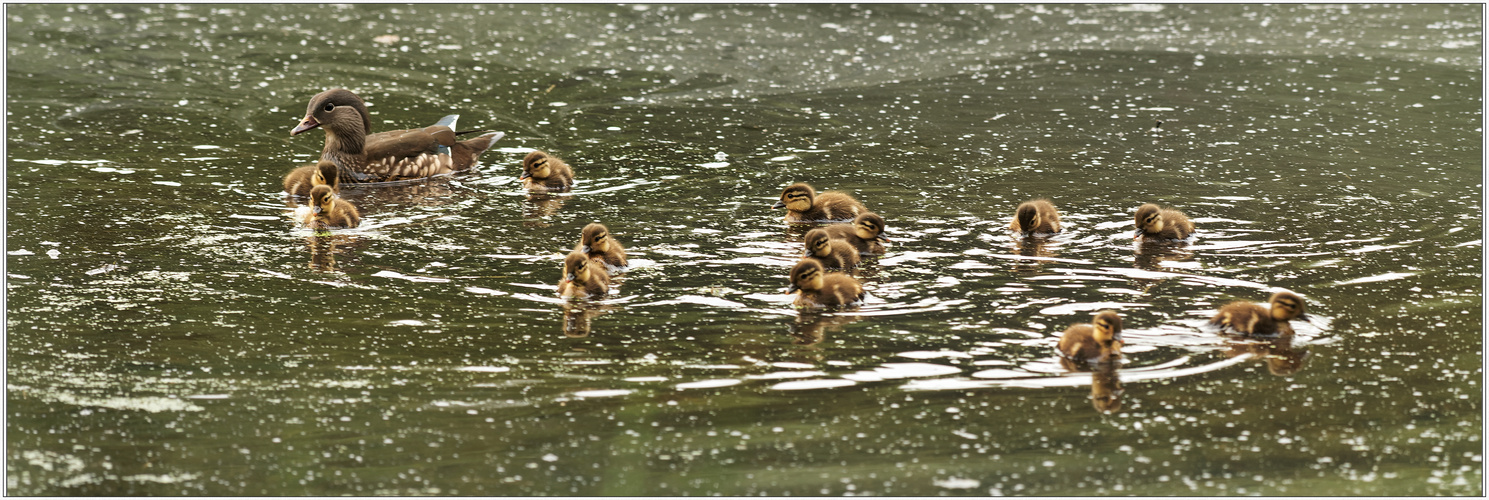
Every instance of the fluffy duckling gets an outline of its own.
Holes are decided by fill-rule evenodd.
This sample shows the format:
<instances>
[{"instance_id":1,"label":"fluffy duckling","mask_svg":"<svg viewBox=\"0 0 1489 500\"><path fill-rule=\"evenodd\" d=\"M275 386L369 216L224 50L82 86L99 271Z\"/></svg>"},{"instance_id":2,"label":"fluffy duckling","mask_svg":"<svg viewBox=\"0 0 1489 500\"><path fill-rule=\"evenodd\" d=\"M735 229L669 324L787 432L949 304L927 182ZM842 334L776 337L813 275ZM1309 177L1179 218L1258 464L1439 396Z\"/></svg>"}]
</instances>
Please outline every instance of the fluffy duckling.
<instances>
[{"instance_id":1,"label":"fluffy duckling","mask_svg":"<svg viewBox=\"0 0 1489 500\"><path fill-rule=\"evenodd\" d=\"M1161 209L1158 205L1149 203L1139 207L1135 216L1135 224L1139 232L1133 239L1145 238L1162 239L1184 239L1194 233L1194 224L1182 213L1176 210L1168 209Z\"/></svg>"},{"instance_id":2,"label":"fluffy duckling","mask_svg":"<svg viewBox=\"0 0 1489 500\"><path fill-rule=\"evenodd\" d=\"M856 267L859 263L861 258L859 252L850 244L843 240L831 238L827 231L821 228L816 228L807 232L804 238L805 246L804 258L814 260L826 269L850 269Z\"/></svg>"},{"instance_id":3,"label":"fluffy duckling","mask_svg":"<svg viewBox=\"0 0 1489 500\"><path fill-rule=\"evenodd\" d=\"M598 223L591 223L584 227L581 234L581 239L574 250L587 256L594 261L603 263L610 272L617 272L627 266L626 254L623 247L610 233L607 227Z\"/></svg>"},{"instance_id":4,"label":"fluffy duckling","mask_svg":"<svg viewBox=\"0 0 1489 500\"><path fill-rule=\"evenodd\" d=\"M1304 316L1305 304L1302 298L1290 292L1278 292L1270 297L1270 308L1254 303L1241 301L1228 304L1220 308L1215 316L1210 319L1209 323L1237 333L1249 335L1271 335L1275 334L1290 335L1294 333L1288 321Z\"/></svg>"},{"instance_id":5,"label":"fluffy duckling","mask_svg":"<svg viewBox=\"0 0 1489 500\"><path fill-rule=\"evenodd\" d=\"M310 191L314 186L325 184L330 186L333 192L339 191L339 177L335 163L328 161L321 161L316 164L298 167L284 177L284 191L294 196L308 196Z\"/></svg>"},{"instance_id":6,"label":"fluffy duckling","mask_svg":"<svg viewBox=\"0 0 1489 500\"><path fill-rule=\"evenodd\" d=\"M356 228L360 222L360 216L356 207L352 204L335 196L330 185L322 184L316 186L310 190L311 213L314 215L312 225L313 229Z\"/></svg>"},{"instance_id":7,"label":"fluffy duckling","mask_svg":"<svg viewBox=\"0 0 1489 500\"><path fill-rule=\"evenodd\" d=\"M609 293L610 276L603 265L598 265L582 252L572 252L566 256L563 268L563 278L560 282L557 289L560 296L566 299L577 298L599 297Z\"/></svg>"},{"instance_id":8,"label":"fluffy duckling","mask_svg":"<svg viewBox=\"0 0 1489 500\"><path fill-rule=\"evenodd\" d=\"M784 189L778 202L773 205L773 209L785 208L787 212L785 220L789 222L818 222L847 220L868 211L860 202L849 195L840 192L828 191L818 194L807 183L796 183Z\"/></svg>"},{"instance_id":9,"label":"fluffy duckling","mask_svg":"<svg viewBox=\"0 0 1489 500\"><path fill-rule=\"evenodd\" d=\"M1058 344L1058 349L1061 354L1074 360L1101 363L1109 362L1121 357L1120 349L1122 344L1122 318L1113 310L1104 310L1094 313L1092 324L1075 324L1065 330Z\"/></svg>"},{"instance_id":10,"label":"fluffy duckling","mask_svg":"<svg viewBox=\"0 0 1489 500\"><path fill-rule=\"evenodd\" d=\"M886 250L881 243L890 241L882 235L885 225L884 219L873 212L866 212L857 216L851 225L834 225L820 228L828 233L831 238L845 241L862 254L869 255L882 255Z\"/></svg>"},{"instance_id":11,"label":"fluffy duckling","mask_svg":"<svg viewBox=\"0 0 1489 500\"><path fill-rule=\"evenodd\" d=\"M1049 201L1042 199L1037 199L1022 203L1017 207L1014 219L1010 225L1010 230L1021 233L1058 233L1061 229L1059 216L1054 206Z\"/></svg>"},{"instance_id":12,"label":"fluffy duckling","mask_svg":"<svg viewBox=\"0 0 1489 500\"><path fill-rule=\"evenodd\" d=\"M525 188L531 191L568 191L573 185L574 175L570 166L560 159L542 151L534 150L524 158L522 165L522 172L519 178L523 183Z\"/></svg>"},{"instance_id":13,"label":"fluffy duckling","mask_svg":"<svg viewBox=\"0 0 1489 500\"><path fill-rule=\"evenodd\" d=\"M787 293L801 291L793 303L799 307L808 308L841 306L854 304L862 300L864 296L863 289L856 279L843 273L827 273L818 261L803 259L792 268L790 275L791 285Z\"/></svg>"},{"instance_id":14,"label":"fluffy duckling","mask_svg":"<svg viewBox=\"0 0 1489 500\"><path fill-rule=\"evenodd\" d=\"M335 163L343 182L383 182L423 178L471 168L475 165L478 156L504 135L500 132L490 132L475 138L458 141L454 125L459 115L448 115L434 125L420 129L399 130L371 134L371 120L365 101L347 89L331 89L316 95L310 100L305 117L289 132L292 136L317 128L325 129L326 135L321 161Z\"/></svg>"}]
</instances>

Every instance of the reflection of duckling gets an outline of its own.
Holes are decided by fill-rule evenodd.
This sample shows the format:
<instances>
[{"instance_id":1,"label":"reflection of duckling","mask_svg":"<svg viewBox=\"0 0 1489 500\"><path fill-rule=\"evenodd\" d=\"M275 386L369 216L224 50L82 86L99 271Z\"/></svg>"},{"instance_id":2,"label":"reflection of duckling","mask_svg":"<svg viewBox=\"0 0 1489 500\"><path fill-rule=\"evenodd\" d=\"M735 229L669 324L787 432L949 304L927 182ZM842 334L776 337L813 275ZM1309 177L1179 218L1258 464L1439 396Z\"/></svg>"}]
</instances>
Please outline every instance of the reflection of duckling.
<instances>
[{"instance_id":1,"label":"reflection of duckling","mask_svg":"<svg viewBox=\"0 0 1489 500\"><path fill-rule=\"evenodd\" d=\"M609 307L601 304L593 303L579 303L567 302L563 304L564 316L563 332L566 337L575 338L589 337L591 331L592 319L607 312Z\"/></svg>"},{"instance_id":2,"label":"reflection of duckling","mask_svg":"<svg viewBox=\"0 0 1489 500\"><path fill-rule=\"evenodd\" d=\"M845 326L861 320L862 316L835 314L828 315L809 312L804 312L793 320L788 326L788 330L794 339L794 343L798 345L812 345L824 341L826 332L838 332Z\"/></svg>"},{"instance_id":3,"label":"reflection of duckling","mask_svg":"<svg viewBox=\"0 0 1489 500\"><path fill-rule=\"evenodd\" d=\"M804 238L805 244L804 258L814 260L827 269L850 269L856 267L861 259L859 252L850 244L842 240L831 239L827 231L817 228L807 232Z\"/></svg>"},{"instance_id":4,"label":"reflection of duckling","mask_svg":"<svg viewBox=\"0 0 1489 500\"><path fill-rule=\"evenodd\" d=\"M533 191L567 191L572 187L574 176L572 169L560 159L542 151L531 151L524 159L522 166L522 173L519 178L526 189Z\"/></svg>"},{"instance_id":5,"label":"reflection of duckling","mask_svg":"<svg viewBox=\"0 0 1489 500\"><path fill-rule=\"evenodd\" d=\"M317 229L350 228L358 227L360 220L360 215L356 207L349 202L334 196L329 185L322 184L316 186L310 190L311 213L313 214L312 228Z\"/></svg>"},{"instance_id":6,"label":"reflection of duckling","mask_svg":"<svg viewBox=\"0 0 1489 500\"><path fill-rule=\"evenodd\" d=\"M1306 362L1311 357L1311 352L1305 348L1294 348L1292 344L1293 336L1284 336L1264 341L1237 341L1228 342L1230 349L1227 354L1232 357L1247 354L1252 354L1267 365L1268 370L1272 375L1285 376L1293 375L1301 370Z\"/></svg>"},{"instance_id":7,"label":"reflection of duckling","mask_svg":"<svg viewBox=\"0 0 1489 500\"><path fill-rule=\"evenodd\" d=\"M1037 199L1022 203L1017 207L1014 219L1010 225L1012 231L1028 234L1033 233L1058 233L1061 229L1059 215L1055 208L1048 200Z\"/></svg>"},{"instance_id":8,"label":"reflection of duckling","mask_svg":"<svg viewBox=\"0 0 1489 500\"><path fill-rule=\"evenodd\" d=\"M333 191L339 190L339 177L335 163L328 161L321 161L314 165L303 166L295 169L284 177L284 191L294 196L308 196L310 191L314 186L324 184L330 185Z\"/></svg>"},{"instance_id":9,"label":"reflection of duckling","mask_svg":"<svg viewBox=\"0 0 1489 500\"><path fill-rule=\"evenodd\" d=\"M608 271L617 272L627 266L626 254L623 247L610 233L607 227L598 223L591 223L583 228L580 242L575 246L575 251L585 254L592 260L605 264Z\"/></svg>"},{"instance_id":10,"label":"reflection of duckling","mask_svg":"<svg viewBox=\"0 0 1489 500\"><path fill-rule=\"evenodd\" d=\"M862 300L864 296L864 290L856 279L843 273L827 273L817 261L804 259L796 264L791 271L790 278L792 283L787 293L801 291L794 303L799 307L829 307L853 304Z\"/></svg>"},{"instance_id":11,"label":"reflection of duckling","mask_svg":"<svg viewBox=\"0 0 1489 500\"><path fill-rule=\"evenodd\" d=\"M1103 310L1093 315L1093 324L1075 324L1065 330L1058 344L1058 349L1061 354L1074 360L1101 363L1111 362L1121 357L1120 350L1122 343L1122 319L1115 311Z\"/></svg>"},{"instance_id":12,"label":"reflection of duckling","mask_svg":"<svg viewBox=\"0 0 1489 500\"><path fill-rule=\"evenodd\" d=\"M843 240L851 245L862 254L871 255L882 255L886 250L881 243L890 241L882 235L885 225L884 219L873 212L866 212L859 215L854 221L852 225L833 225L821 228L828 233L831 238Z\"/></svg>"},{"instance_id":13,"label":"reflection of duckling","mask_svg":"<svg viewBox=\"0 0 1489 500\"><path fill-rule=\"evenodd\" d=\"M1114 363L1099 364L1092 372L1091 398L1093 407L1100 412L1109 413L1121 410L1121 397L1124 391L1121 386L1117 371L1118 364Z\"/></svg>"},{"instance_id":14,"label":"reflection of duckling","mask_svg":"<svg viewBox=\"0 0 1489 500\"><path fill-rule=\"evenodd\" d=\"M585 254L578 252L571 252L565 259L563 270L564 277L558 286L558 292L562 298L582 298L603 296L608 293L610 278L603 265L592 265L592 261Z\"/></svg>"},{"instance_id":15,"label":"reflection of duckling","mask_svg":"<svg viewBox=\"0 0 1489 500\"><path fill-rule=\"evenodd\" d=\"M1142 238L1163 239L1185 239L1194 232L1194 224L1182 213L1176 210L1168 209L1161 209L1158 205L1149 203L1139 207L1135 215L1135 226L1139 229L1138 234L1134 239Z\"/></svg>"},{"instance_id":16,"label":"reflection of duckling","mask_svg":"<svg viewBox=\"0 0 1489 500\"><path fill-rule=\"evenodd\" d=\"M771 207L775 209L785 208L787 212L785 220L789 222L814 222L847 220L868 211L861 203L849 195L833 191L828 191L818 194L807 183L796 183L784 189L778 202Z\"/></svg>"},{"instance_id":17,"label":"reflection of duckling","mask_svg":"<svg viewBox=\"0 0 1489 500\"><path fill-rule=\"evenodd\" d=\"M1251 335L1270 335L1274 334L1291 335L1293 331L1288 321L1304 316L1305 308L1304 300L1297 295L1289 292L1277 292L1270 299L1270 309L1259 304L1244 301L1231 303L1220 308L1215 316L1210 319L1209 324L1223 327L1236 333Z\"/></svg>"}]
</instances>

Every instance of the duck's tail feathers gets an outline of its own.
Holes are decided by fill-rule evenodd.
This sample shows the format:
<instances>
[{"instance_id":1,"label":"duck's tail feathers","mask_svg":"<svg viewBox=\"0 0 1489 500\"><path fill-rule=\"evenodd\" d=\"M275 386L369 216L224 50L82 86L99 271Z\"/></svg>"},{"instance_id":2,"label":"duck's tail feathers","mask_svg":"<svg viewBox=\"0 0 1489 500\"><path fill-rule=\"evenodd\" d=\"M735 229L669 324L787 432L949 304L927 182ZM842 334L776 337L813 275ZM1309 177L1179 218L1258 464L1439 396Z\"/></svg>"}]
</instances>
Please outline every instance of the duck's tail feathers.
<instances>
[{"instance_id":1,"label":"duck's tail feathers","mask_svg":"<svg viewBox=\"0 0 1489 500\"><path fill-rule=\"evenodd\" d=\"M434 124L437 126L445 126L450 128L453 130L456 126L459 115L447 115Z\"/></svg>"}]
</instances>

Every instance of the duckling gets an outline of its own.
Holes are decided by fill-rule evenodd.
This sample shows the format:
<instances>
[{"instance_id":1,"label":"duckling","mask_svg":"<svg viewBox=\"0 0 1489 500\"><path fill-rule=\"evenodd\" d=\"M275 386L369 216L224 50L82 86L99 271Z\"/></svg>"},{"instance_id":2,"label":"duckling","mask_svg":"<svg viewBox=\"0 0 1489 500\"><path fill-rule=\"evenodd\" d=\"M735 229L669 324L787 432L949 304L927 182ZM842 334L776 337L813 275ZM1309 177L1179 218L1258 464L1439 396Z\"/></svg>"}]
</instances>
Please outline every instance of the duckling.
<instances>
[{"instance_id":1,"label":"duckling","mask_svg":"<svg viewBox=\"0 0 1489 500\"><path fill-rule=\"evenodd\" d=\"M609 292L610 276L603 265L596 265L588 256L583 253L575 251L566 256L563 268L563 278L558 286L558 294L565 299L574 298L601 297Z\"/></svg>"},{"instance_id":2,"label":"duckling","mask_svg":"<svg viewBox=\"0 0 1489 500\"><path fill-rule=\"evenodd\" d=\"M851 245L863 255L881 255L886 251L881 242L890 242L881 234L885 228L884 218L872 212L866 212L857 216L852 225L833 225L821 228L828 233L831 238L843 240Z\"/></svg>"},{"instance_id":3,"label":"duckling","mask_svg":"<svg viewBox=\"0 0 1489 500\"><path fill-rule=\"evenodd\" d=\"M536 150L531 152L524 158L520 178L525 188L531 191L567 191L572 187L574 176L572 169L562 160L545 152Z\"/></svg>"},{"instance_id":4,"label":"duckling","mask_svg":"<svg viewBox=\"0 0 1489 500\"><path fill-rule=\"evenodd\" d=\"M1058 349L1061 354L1074 360L1101 363L1110 362L1121 357L1120 349L1122 345L1122 319L1119 314L1111 310L1103 310L1094 314L1092 324L1075 324L1065 330L1058 344Z\"/></svg>"},{"instance_id":5,"label":"duckling","mask_svg":"<svg viewBox=\"0 0 1489 500\"><path fill-rule=\"evenodd\" d=\"M1290 292L1277 292L1269 298L1270 308L1254 303L1242 301L1228 304L1220 308L1215 316L1210 319L1209 323L1240 334L1253 335L1294 334L1288 321L1301 317L1305 314L1305 302L1301 297Z\"/></svg>"},{"instance_id":6,"label":"duckling","mask_svg":"<svg viewBox=\"0 0 1489 500\"><path fill-rule=\"evenodd\" d=\"M1015 217L1009 226L1012 231L1028 234L1033 233L1058 233L1061 229L1059 215L1055 208L1049 201L1042 199L1035 199L1021 204L1017 207Z\"/></svg>"},{"instance_id":7,"label":"duckling","mask_svg":"<svg viewBox=\"0 0 1489 500\"><path fill-rule=\"evenodd\" d=\"M311 213L313 214L313 221L311 225L314 229L355 228L360 224L360 216L356 207L351 203L334 196L330 185L322 184L316 186L310 190Z\"/></svg>"},{"instance_id":8,"label":"duckling","mask_svg":"<svg viewBox=\"0 0 1489 500\"><path fill-rule=\"evenodd\" d=\"M793 303L798 307L809 308L851 305L863 300L864 290L857 280L843 273L826 273L821 264L814 260L802 259L791 269L790 278L792 283L787 293L801 291Z\"/></svg>"},{"instance_id":9,"label":"duckling","mask_svg":"<svg viewBox=\"0 0 1489 500\"><path fill-rule=\"evenodd\" d=\"M1182 213L1176 210L1168 209L1161 209L1158 205L1149 203L1138 207L1135 217L1135 225L1138 230L1135 240L1143 237L1157 239L1185 239L1194 232L1194 224Z\"/></svg>"},{"instance_id":10,"label":"duckling","mask_svg":"<svg viewBox=\"0 0 1489 500\"><path fill-rule=\"evenodd\" d=\"M818 261L826 269L850 269L856 267L859 263L861 258L858 250L844 240L836 240L831 238L827 231L821 228L816 228L807 232L804 238L805 246L804 258Z\"/></svg>"},{"instance_id":11,"label":"duckling","mask_svg":"<svg viewBox=\"0 0 1489 500\"><path fill-rule=\"evenodd\" d=\"M807 183L796 183L784 189L778 202L773 205L773 209L785 208L787 212L785 220L789 222L814 222L847 220L868 211L861 203L849 195L840 192L828 191L818 194Z\"/></svg>"},{"instance_id":12,"label":"duckling","mask_svg":"<svg viewBox=\"0 0 1489 500\"><path fill-rule=\"evenodd\" d=\"M292 136L317 128L325 129L326 135L321 161L335 163L342 182L383 182L423 178L471 168L475 165L477 157L505 134L499 132L489 132L475 138L457 142L457 135L474 131L456 132L453 127L459 115L448 115L434 125L420 129L399 130L371 134L371 120L365 102L351 91L338 88L319 93L310 100L305 117L289 132Z\"/></svg>"},{"instance_id":13,"label":"duckling","mask_svg":"<svg viewBox=\"0 0 1489 500\"><path fill-rule=\"evenodd\" d=\"M333 192L339 191L339 177L336 166L333 162L323 160L314 165L309 165L296 168L284 177L284 191L293 196L308 196L310 191L314 186L324 184L330 185Z\"/></svg>"},{"instance_id":14,"label":"duckling","mask_svg":"<svg viewBox=\"0 0 1489 500\"><path fill-rule=\"evenodd\" d=\"M590 259L604 264L609 272L617 272L627 267L626 253L623 247L610 233L607 227L598 223L591 223L584 227L581 234L581 239L574 250L587 255Z\"/></svg>"}]
</instances>

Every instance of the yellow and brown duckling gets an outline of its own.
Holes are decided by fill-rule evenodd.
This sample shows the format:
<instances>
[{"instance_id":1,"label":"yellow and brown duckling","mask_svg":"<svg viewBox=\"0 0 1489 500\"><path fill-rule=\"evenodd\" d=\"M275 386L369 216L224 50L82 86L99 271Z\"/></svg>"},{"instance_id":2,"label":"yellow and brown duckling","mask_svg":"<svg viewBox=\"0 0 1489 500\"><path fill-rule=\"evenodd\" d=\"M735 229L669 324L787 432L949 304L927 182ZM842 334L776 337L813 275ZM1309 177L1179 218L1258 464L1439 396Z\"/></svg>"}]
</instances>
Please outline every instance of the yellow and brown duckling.
<instances>
[{"instance_id":1,"label":"yellow and brown duckling","mask_svg":"<svg viewBox=\"0 0 1489 500\"><path fill-rule=\"evenodd\" d=\"M310 225L313 229L321 230L328 229L355 228L360 224L360 214L356 207L351 203L336 197L329 185L322 184L316 186L310 190L310 205L312 217Z\"/></svg>"},{"instance_id":2,"label":"yellow and brown duckling","mask_svg":"<svg viewBox=\"0 0 1489 500\"><path fill-rule=\"evenodd\" d=\"M627 265L626 253L620 242L616 240L605 225L598 223L591 223L583 228L580 242L575 246L575 251L586 255L593 261L603 263L609 272L617 272L624 269Z\"/></svg>"},{"instance_id":3,"label":"yellow and brown duckling","mask_svg":"<svg viewBox=\"0 0 1489 500\"><path fill-rule=\"evenodd\" d=\"M599 297L609 293L610 277L604 266L591 260L587 255L576 251L568 254L565 259L563 269L563 277L558 286L557 292L565 299Z\"/></svg>"},{"instance_id":4,"label":"yellow and brown duckling","mask_svg":"<svg viewBox=\"0 0 1489 500\"><path fill-rule=\"evenodd\" d=\"M526 155L522 164L522 172L519 178L523 183L525 188L531 191L567 191L572 187L574 180L574 175L571 167L562 160L545 152L535 150Z\"/></svg>"},{"instance_id":5,"label":"yellow and brown duckling","mask_svg":"<svg viewBox=\"0 0 1489 500\"><path fill-rule=\"evenodd\" d=\"M341 182L383 182L423 178L467 169L474 166L478 156L504 135L500 132L490 132L475 138L460 141L454 128L458 115L447 116L434 125L420 129L399 130L371 134L371 119L363 100L348 90L332 89L316 95L310 100L305 117L291 132L293 136L315 128L322 128L326 134L321 160L334 163L338 168Z\"/></svg>"},{"instance_id":6,"label":"yellow and brown duckling","mask_svg":"<svg viewBox=\"0 0 1489 500\"><path fill-rule=\"evenodd\" d=\"M827 273L818 261L803 259L792 268L790 275L791 285L787 293L800 291L794 303L797 307L809 308L832 307L856 304L864 299L864 290L856 279L841 272Z\"/></svg>"},{"instance_id":7,"label":"yellow and brown duckling","mask_svg":"<svg viewBox=\"0 0 1489 500\"><path fill-rule=\"evenodd\" d=\"M1293 331L1289 322L1305 315L1305 302L1301 297L1290 292L1277 292L1269 299L1270 307L1265 307L1259 304L1243 301L1231 303L1221 307L1208 323L1221 327L1230 332L1248 335L1291 335Z\"/></svg>"},{"instance_id":8,"label":"yellow and brown duckling","mask_svg":"<svg viewBox=\"0 0 1489 500\"><path fill-rule=\"evenodd\" d=\"M866 255L882 255L886 251L882 243L890 241L882 235L885 228L885 223L883 218L872 212L866 212L857 216L851 225L833 225L820 228L828 233L831 238L843 240L852 246L859 252Z\"/></svg>"},{"instance_id":9,"label":"yellow and brown duckling","mask_svg":"<svg viewBox=\"0 0 1489 500\"><path fill-rule=\"evenodd\" d=\"M324 184L330 186L333 192L339 191L339 177L337 169L334 163L329 161L321 161L316 164L298 167L284 177L284 192L294 196L309 196L310 191L314 186Z\"/></svg>"},{"instance_id":10,"label":"yellow and brown duckling","mask_svg":"<svg viewBox=\"0 0 1489 500\"><path fill-rule=\"evenodd\" d=\"M1014 217L1010 225L1012 231L1026 234L1035 233L1058 233L1061 229L1060 218L1053 204L1043 199L1035 199L1023 203L1018 206Z\"/></svg>"},{"instance_id":11,"label":"yellow and brown duckling","mask_svg":"<svg viewBox=\"0 0 1489 500\"><path fill-rule=\"evenodd\" d=\"M1113 310L1103 310L1094 314L1092 323L1072 325L1064 331L1057 348L1062 355L1073 360L1094 363L1104 363L1113 361L1121 357L1122 335L1122 317Z\"/></svg>"},{"instance_id":12,"label":"yellow and brown duckling","mask_svg":"<svg viewBox=\"0 0 1489 500\"><path fill-rule=\"evenodd\" d=\"M785 220L789 222L827 222L848 220L868 211L860 202L848 194L832 191L816 193L811 186L805 183L797 183L789 186L783 190L779 201L772 206L773 209L785 208L787 212Z\"/></svg>"},{"instance_id":13,"label":"yellow and brown duckling","mask_svg":"<svg viewBox=\"0 0 1489 500\"><path fill-rule=\"evenodd\" d=\"M805 250L803 258L815 260L826 269L851 269L857 266L861 259L859 251L846 241L839 239L832 239L827 231L821 228L816 228L807 232L804 238Z\"/></svg>"},{"instance_id":14,"label":"yellow and brown duckling","mask_svg":"<svg viewBox=\"0 0 1489 500\"><path fill-rule=\"evenodd\" d=\"M1160 208L1158 205L1149 203L1140 206L1135 215L1135 225L1138 230L1134 239L1144 238L1155 239L1175 239L1182 240L1194 233L1195 228L1193 223L1182 213L1176 210Z\"/></svg>"}]
</instances>

